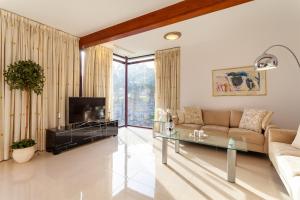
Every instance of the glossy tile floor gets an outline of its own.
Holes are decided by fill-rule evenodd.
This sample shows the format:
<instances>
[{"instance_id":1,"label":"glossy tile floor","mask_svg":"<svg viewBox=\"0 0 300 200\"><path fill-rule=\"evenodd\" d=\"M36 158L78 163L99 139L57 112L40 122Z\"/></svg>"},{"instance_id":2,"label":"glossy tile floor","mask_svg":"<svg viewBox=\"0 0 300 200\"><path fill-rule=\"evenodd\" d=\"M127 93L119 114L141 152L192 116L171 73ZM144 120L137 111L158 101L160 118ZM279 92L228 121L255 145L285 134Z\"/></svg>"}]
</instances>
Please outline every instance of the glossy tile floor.
<instances>
[{"instance_id":1,"label":"glossy tile floor","mask_svg":"<svg viewBox=\"0 0 300 200\"><path fill-rule=\"evenodd\" d=\"M31 162L24 164L16 164L11 160L0 163L0 200L107 200L111 199L126 200L145 200L152 199L169 200L173 199L188 200L214 199L219 200L226 199L230 200L234 199L241 200L247 199L251 200L260 199L288 199L287 194L278 176L266 156L252 153L238 153L237 164L237 183L233 184L226 181L226 150L219 149L193 144L181 144L181 154L174 153L174 145L170 142L168 152L168 165L162 165L161 160L161 139L152 139L151 130L135 128L121 128L118 137L109 138L65 152L55 156L46 152L37 154Z\"/></svg>"}]
</instances>

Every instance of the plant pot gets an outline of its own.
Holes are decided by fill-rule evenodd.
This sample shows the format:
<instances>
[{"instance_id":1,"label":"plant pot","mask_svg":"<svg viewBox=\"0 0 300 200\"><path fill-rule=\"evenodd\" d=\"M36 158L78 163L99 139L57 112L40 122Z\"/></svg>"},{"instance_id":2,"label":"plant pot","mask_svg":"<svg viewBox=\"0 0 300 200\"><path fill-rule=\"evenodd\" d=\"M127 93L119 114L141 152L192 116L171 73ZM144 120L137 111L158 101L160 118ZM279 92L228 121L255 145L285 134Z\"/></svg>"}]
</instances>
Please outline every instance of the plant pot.
<instances>
[{"instance_id":1,"label":"plant pot","mask_svg":"<svg viewBox=\"0 0 300 200\"><path fill-rule=\"evenodd\" d=\"M12 158L13 156L14 161L16 161L18 163L24 163L29 161L34 156L35 150L35 145L30 147L19 149L13 149Z\"/></svg>"}]
</instances>

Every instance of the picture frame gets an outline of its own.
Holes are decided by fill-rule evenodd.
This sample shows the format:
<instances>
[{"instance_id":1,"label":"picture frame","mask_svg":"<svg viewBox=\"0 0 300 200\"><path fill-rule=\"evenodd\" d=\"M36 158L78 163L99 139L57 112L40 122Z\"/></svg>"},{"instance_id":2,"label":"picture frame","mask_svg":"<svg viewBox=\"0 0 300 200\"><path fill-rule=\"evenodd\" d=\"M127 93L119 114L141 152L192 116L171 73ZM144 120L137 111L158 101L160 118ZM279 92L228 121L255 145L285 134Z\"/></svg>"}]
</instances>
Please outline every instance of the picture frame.
<instances>
[{"instance_id":1,"label":"picture frame","mask_svg":"<svg viewBox=\"0 0 300 200\"><path fill-rule=\"evenodd\" d=\"M253 66L247 66L243 67L235 67L218 69L212 70L212 88L213 96L263 96L267 95L267 82L266 71L256 71Z\"/></svg>"}]
</instances>

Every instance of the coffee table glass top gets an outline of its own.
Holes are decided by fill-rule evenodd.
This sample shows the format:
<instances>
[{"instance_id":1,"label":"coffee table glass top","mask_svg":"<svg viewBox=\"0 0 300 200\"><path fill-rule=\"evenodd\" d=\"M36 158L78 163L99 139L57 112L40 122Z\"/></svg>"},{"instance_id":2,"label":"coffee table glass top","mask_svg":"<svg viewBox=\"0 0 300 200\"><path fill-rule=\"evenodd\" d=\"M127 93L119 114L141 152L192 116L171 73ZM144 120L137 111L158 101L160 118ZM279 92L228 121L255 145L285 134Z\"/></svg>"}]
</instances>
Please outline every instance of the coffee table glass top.
<instances>
[{"instance_id":1,"label":"coffee table glass top","mask_svg":"<svg viewBox=\"0 0 300 200\"><path fill-rule=\"evenodd\" d=\"M183 141L202 144L210 146L225 148L233 150L246 151L247 151L247 145L246 140L244 137L236 138L229 138L222 136L217 136L217 133L216 133L212 131L204 131L204 136L201 137L197 135L194 135L193 130L177 129L175 129L171 131L165 129L164 131L155 133L154 137L158 137L168 139Z\"/></svg>"}]
</instances>

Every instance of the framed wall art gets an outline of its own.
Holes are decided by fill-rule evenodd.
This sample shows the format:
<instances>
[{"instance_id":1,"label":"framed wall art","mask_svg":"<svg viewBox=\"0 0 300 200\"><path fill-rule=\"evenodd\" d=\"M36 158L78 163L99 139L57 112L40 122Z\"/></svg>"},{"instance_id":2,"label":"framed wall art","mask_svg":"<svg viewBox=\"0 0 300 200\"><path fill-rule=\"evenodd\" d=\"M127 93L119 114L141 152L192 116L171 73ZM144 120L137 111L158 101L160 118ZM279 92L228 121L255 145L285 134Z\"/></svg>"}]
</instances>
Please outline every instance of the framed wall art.
<instances>
[{"instance_id":1,"label":"framed wall art","mask_svg":"<svg viewBox=\"0 0 300 200\"><path fill-rule=\"evenodd\" d=\"M212 73L212 78L213 96L253 96L266 95L267 93L266 75L266 71L256 71L253 66L249 66L245 67L228 68L213 70Z\"/></svg>"}]
</instances>

